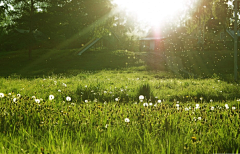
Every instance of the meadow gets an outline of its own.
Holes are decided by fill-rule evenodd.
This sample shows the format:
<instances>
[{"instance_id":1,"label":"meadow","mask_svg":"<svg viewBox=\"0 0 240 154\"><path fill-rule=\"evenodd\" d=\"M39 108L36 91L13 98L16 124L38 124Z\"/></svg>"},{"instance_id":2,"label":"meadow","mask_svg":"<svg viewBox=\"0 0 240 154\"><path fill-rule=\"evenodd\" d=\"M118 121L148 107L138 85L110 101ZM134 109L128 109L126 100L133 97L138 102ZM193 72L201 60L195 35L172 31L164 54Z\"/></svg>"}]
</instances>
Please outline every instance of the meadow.
<instances>
[{"instance_id":1,"label":"meadow","mask_svg":"<svg viewBox=\"0 0 240 154\"><path fill-rule=\"evenodd\" d=\"M176 53L170 62L170 53L158 54L154 53L150 54L126 51L96 52L90 52L83 57L69 56L77 51L52 51L45 54L39 54L47 51L40 50L35 52L34 60L25 60L24 55L14 52L8 54L2 53L1 58L8 58L5 62L1 60L1 64L5 64L1 72L0 85L0 153L238 153L240 142L239 112L240 94L239 84L228 79L229 73L224 78L217 76L230 70L230 66L223 66L217 67L217 62L203 58L202 62L189 64L189 57L181 53ZM218 70L215 75L209 77L202 74L210 71L212 67ZM183 72L190 72L187 77L181 73L179 60L181 59L181 64L186 66ZM211 67L199 70L199 67L203 66L207 60ZM223 55L228 53L223 50L222 55L224 60L228 58Z\"/></svg>"}]
</instances>

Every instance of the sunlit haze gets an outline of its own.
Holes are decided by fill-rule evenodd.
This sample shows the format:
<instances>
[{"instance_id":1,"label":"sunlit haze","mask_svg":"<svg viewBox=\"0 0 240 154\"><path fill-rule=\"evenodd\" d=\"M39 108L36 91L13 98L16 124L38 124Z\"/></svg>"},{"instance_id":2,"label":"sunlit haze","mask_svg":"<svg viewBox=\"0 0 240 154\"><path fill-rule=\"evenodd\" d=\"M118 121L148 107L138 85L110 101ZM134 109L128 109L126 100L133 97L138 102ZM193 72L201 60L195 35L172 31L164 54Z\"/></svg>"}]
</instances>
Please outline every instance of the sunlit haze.
<instances>
[{"instance_id":1,"label":"sunlit haze","mask_svg":"<svg viewBox=\"0 0 240 154\"><path fill-rule=\"evenodd\" d=\"M171 18L176 18L182 15L182 13L187 9L186 4L190 3L189 2L189 0L174 0L168 1L164 0L113 0L113 3L117 4L119 8L121 8L127 11L128 12L133 13L137 17L140 22L144 22L152 26L156 26L161 25L161 23Z\"/></svg>"}]
</instances>

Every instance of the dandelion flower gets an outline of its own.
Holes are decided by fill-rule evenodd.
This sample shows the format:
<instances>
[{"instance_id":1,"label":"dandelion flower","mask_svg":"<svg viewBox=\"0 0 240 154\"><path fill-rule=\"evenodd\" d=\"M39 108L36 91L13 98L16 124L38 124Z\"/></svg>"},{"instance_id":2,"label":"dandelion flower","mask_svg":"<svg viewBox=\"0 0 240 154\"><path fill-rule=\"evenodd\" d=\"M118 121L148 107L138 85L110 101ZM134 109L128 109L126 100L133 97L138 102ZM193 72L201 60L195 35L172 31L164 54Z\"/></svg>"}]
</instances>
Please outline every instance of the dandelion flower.
<instances>
[{"instance_id":1,"label":"dandelion flower","mask_svg":"<svg viewBox=\"0 0 240 154\"><path fill-rule=\"evenodd\" d=\"M15 98L13 98L13 102L16 102L18 100Z\"/></svg>"},{"instance_id":2,"label":"dandelion flower","mask_svg":"<svg viewBox=\"0 0 240 154\"><path fill-rule=\"evenodd\" d=\"M139 97L139 100L143 100L144 98L143 94L142 96L141 94Z\"/></svg>"},{"instance_id":3,"label":"dandelion flower","mask_svg":"<svg viewBox=\"0 0 240 154\"><path fill-rule=\"evenodd\" d=\"M66 101L71 101L71 97L67 96L66 99Z\"/></svg>"},{"instance_id":4,"label":"dandelion flower","mask_svg":"<svg viewBox=\"0 0 240 154\"><path fill-rule=\"evenodd\" d=\"M128 122L126 123L130 122L129 118L125 118L125 122Z\"/></svg>"},{"instance_id":5,"label":"dandelion flower","mask_svg":"<svg viewBox=\"0 0 240 154\"><path fill-rule=\"evenodd\" d=\"M225 104L225 108L228 109L229 109L229 108L228 104Z\"/></svg>"},{"instance_id":6,"label":"dandelion flower","mask_svg":"<svg viewBox=\"0 0 240 154\"><path fill-rule=\"evenodd\" d=\"M49 95L49 100L53 100L54 98L54 96L53 95Z\"/></svg>"},{"instance_id":7,"label":"dandelion flower","mask_svg":"<svg viewBox=\"0 0 240 154\"><path fill-rule=\"evenodd\" d=\"M0 93L0 98L3 98L4 96L4 94L2 93Z\"/></svg>"},{"instance_id":8,"label":"dandelion flower","mask_svg":"<svg viewBox=\"0 0 240 154\"><path fill-rule=\"evenodd\" d=\"M39 104L40 103L40 99L35 99L35 102Z\"/></svg>"},{"instance_id":9,"label":"dandelion flower","mask_svg":"<svg viewBox=\"0 0 240 154\"><path fill-rule=\"evenodd\" d=\"M148 103L143 103L144 108L145 107L148 107Z\"/></svg>"}]
</instances>

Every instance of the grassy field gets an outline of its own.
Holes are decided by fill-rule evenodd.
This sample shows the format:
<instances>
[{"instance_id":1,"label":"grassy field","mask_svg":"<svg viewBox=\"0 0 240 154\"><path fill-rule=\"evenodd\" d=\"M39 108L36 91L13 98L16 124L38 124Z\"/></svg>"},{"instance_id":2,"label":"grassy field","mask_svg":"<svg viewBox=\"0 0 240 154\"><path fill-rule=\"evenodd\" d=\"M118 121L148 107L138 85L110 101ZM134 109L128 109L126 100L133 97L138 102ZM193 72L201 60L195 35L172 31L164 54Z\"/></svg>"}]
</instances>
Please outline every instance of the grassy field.
<instances>
[{"instance_id":1,"label":"grassy field","mask_svg":"<svg viewBox=\"0 0 240 154\"><path fill-rule=\"evenodd\" d=\"M25 51L5 53L0 53L1 76L0 81L0 153L238 153L240 142L239 115L240 91L239 84L231 81L232 59L231 54L227 51L221 51L218 55L214 52L183 52L147 53L122 50L112 51L91 51L81 56L76 56L77 50L66 51L52 50L38 50L34 52L33 58L29 61Z\"/></svg>"}]
</instances>

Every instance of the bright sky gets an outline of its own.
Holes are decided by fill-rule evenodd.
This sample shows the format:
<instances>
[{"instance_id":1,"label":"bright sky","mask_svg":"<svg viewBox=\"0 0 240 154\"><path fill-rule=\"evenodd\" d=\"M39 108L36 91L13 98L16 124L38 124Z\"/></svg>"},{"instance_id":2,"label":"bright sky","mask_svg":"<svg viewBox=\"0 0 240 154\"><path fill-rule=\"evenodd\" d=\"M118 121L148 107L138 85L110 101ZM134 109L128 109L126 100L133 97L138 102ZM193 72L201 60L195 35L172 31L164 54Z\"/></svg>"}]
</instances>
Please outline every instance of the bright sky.
<instances>
[{"instance_id":1,"label":"bright sky","mask_svg":"<svg viewBox=\"0 0 240 154\"><path fill-rule=\"evenodd\" d=\"M164 0L113 0L113 3L117 4L120 8L124 9L128 12L135 14L140 22L145 22L150 25L153 26L157 26L161 25L162 22L170 19L171 18L179 17L179 16L183 15L183 12L187 9L186 4L190 4L188 2L192 0L168 0L170 1Z\"/></svg>"}]
</instances>

